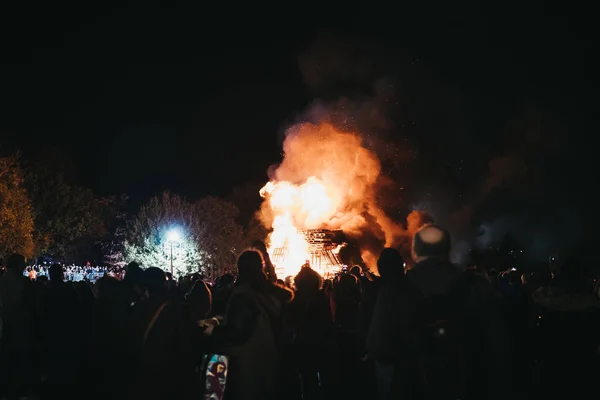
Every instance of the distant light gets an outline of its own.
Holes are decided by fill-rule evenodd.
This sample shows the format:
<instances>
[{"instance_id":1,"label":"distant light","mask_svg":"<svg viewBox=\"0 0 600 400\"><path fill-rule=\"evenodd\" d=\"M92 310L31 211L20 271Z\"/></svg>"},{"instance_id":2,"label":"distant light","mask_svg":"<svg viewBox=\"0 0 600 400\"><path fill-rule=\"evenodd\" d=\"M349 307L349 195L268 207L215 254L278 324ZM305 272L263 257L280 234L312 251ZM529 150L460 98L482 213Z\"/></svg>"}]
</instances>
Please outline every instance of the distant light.
<instances>
[{"instance_id":1,"label":"distant light","mask_svg":"<svg viewBox=\"0 0 600 400\"><path fill-rule=\"evenodd\" d=\"M171 229L167 234L167 240L172 242L176 242L179 241L180 237L179 231L176 229Z\"/></svg>"}]
</instances>

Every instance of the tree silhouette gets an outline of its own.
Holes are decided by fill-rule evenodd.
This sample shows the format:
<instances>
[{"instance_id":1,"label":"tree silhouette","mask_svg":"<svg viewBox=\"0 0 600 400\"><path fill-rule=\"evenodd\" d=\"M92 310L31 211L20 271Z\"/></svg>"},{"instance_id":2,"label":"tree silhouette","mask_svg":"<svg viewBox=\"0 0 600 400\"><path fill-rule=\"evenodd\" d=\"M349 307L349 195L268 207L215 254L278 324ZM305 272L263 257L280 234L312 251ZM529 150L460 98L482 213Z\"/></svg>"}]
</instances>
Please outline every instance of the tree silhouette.
<instances>
[{"instance_id":1,"label":"tree silhouette","mask_svg":"<svg viewBox=\"0 0 600 400\"><path fill-rule=\"evenodd\" d=\"M56 174L37 169L29 171L27 178L27 183L35 215L35 238L37 256L45 255L71 261L87 257L94 252L93 248L107 233L107 223L114 211L115 198L99 198L90 190L67 182L62 174Z\"/></svg>"},{"instance_id":2,"label":"tree silhouette","mask_svg":"<svg viewBox=\"0 0 600 400\"><path fill-rule=\"evenodd\" d=\"M246 244L244 240L244 231L241 225L236 222L239 211L236 205L216 197L210 196L206 196L195 203L195 211L200 222L199 226L200 230L198 236L198 244L204 255L202 265L207 274L213 279L226 272L231 272L234 268L236 258L242 247Z\"/></svg>"},{"instance_id":3,"label":"tree silhouette","mask_svg":"<svg viewBox=\"0 0 600 400\"><path fill-rule=\"evenodd\" d=\"M0 258L14 252L19 253L28 258L33 256L35 250L33 237L34 225L34 221L29 198L26 188L24 186L24 175L19 163L19 156L0 157Z\"/></svg>"}]
</instances>

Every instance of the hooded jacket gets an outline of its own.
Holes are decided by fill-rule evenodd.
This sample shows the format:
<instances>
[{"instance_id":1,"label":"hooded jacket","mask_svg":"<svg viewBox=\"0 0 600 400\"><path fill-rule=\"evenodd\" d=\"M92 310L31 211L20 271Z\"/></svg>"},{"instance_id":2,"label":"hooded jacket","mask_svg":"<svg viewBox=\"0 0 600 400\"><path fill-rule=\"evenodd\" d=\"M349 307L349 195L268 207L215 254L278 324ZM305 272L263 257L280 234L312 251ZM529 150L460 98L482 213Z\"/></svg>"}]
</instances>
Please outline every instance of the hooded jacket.
<instances>
[{"instance_id":1,"label":"hooded jacket","mask_svg":"<svg viewBox=\"0 0 600 400\"><path fill-rule=\"evenodd\" d=\"M284 308L294 295L290 291L266 281L248 282L236 285L233 290L223 324L214 329L213 338L220 351L230 356L230 367L225 392L226 399L233 399L237 400L246 399L269 399L275 397L277 377L279 375L284 336L283 319Z\"/></svg>"}]
</instances>

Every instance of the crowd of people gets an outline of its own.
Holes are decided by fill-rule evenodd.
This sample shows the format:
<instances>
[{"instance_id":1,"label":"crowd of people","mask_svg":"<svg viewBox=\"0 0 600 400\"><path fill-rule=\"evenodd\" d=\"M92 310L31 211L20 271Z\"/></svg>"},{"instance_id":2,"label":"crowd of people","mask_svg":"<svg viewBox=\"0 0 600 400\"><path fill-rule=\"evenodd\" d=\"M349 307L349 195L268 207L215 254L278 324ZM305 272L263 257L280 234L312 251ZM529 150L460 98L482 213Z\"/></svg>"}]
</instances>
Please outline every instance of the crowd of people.
<instances>
[{"instance_id":1,"label":"crowd of people","mask_svg":"<svg viewBox=\"0 0 600 400\"><path fill-rule=\"evenodd\" d=\"M70 265L63 265L64 277L65 281L71 281L76 282L83 281L94 282L106 274L122 280L125 273L125 269L120 267L102 266L94 266L88 265L84 266ZM33 280L45 280L49 279L49 271L50 265L43 264L41 265L36 265L28 266L23 270L23 275Z\"/></svg>"},{"instance_id":2,"label":"crowd of people","mask_svg":"<svg viewBox=\"0 0 600 400\"><path fill-rule=\"evenodd\" d=\"M413 237L413 267L407 271L401 255L394 249L385 249L378 259L378 277L356 267L327 281L307 265L291 280L279 280L262 242L238 256L237 276L226 274L210 285L197 273L175 281L159 267L141 268L135 263L128 265L123 279L105 275L94 283L65 281L65 268L54 264L48 269L49 281L24 279L25 261L19 254L10 256L0 282L1 347L0 352L2 395L9 399L35 395L43 398L154 399L225 399L229 400L312 399L486 399L562 397L583 398L594 394L599 370L600 304L586 266L572 259L552 274L547 270L524 274L517 271L498 273L478 266L461 271L450 262L450 233L435 225L426 225Z\"/></svg>"}]
</instances>

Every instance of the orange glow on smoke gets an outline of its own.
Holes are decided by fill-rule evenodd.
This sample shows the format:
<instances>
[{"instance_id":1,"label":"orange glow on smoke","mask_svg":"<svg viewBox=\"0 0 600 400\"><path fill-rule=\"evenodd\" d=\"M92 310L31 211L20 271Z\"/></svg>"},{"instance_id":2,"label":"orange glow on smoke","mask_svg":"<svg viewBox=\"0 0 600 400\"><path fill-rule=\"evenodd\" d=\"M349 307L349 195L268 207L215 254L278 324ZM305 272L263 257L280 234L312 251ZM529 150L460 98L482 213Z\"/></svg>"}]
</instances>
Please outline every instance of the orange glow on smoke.
<instances>
[{"instance_id":1,"label":"orange glow on smoke","mask_svg":"<svg viewBox=\"0 0 600 400\"><path fill-rule=\"evenodd\" d=\"M403 232L403 228L391 221L376 204L375 185L381 171L381 165L376 155L362 145L362 139L358 134L340 131L326 123L318 125L306 123L295 126L288 130L283 146L284 158L260 193L264 200L259 215L264 225L272 230L268 242L269 255L273 258L275 249L285 247L288 251L282 266L275 264L279 275L294 276L309 257L309 245L300 230L313 229L342 230L349 235L357 235L375 225L386 245L390 246L395 237ZM321 265L311 266L323 275L334 272ZM372 255L364 254L363 259L373 260Z\"/></svg>"}]
</instances>

